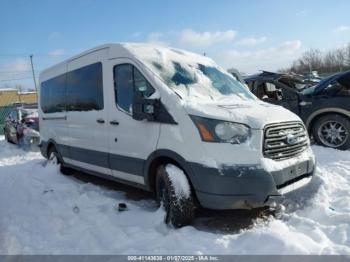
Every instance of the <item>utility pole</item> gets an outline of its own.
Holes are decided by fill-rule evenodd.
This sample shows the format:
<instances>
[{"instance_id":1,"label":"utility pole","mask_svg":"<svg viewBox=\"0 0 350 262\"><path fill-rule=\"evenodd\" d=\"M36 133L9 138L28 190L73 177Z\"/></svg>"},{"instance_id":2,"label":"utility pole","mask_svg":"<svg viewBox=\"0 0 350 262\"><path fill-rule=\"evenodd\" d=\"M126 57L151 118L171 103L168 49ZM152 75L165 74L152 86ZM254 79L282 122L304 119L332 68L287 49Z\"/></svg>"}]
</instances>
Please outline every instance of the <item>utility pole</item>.
<instances>
[{"instance_id":1,"label":"utility pole","mask_svg":"<svg viewBox=\"0 0 350 262\"><path fill-rule=\"evenodd\" d=\"M38 103L38 93L36 81L34 69L33 62L33 56L31 53L30 58L31 65L32 71L33 79L36 92L37 101Z\"/></svg>"}]
</instances>

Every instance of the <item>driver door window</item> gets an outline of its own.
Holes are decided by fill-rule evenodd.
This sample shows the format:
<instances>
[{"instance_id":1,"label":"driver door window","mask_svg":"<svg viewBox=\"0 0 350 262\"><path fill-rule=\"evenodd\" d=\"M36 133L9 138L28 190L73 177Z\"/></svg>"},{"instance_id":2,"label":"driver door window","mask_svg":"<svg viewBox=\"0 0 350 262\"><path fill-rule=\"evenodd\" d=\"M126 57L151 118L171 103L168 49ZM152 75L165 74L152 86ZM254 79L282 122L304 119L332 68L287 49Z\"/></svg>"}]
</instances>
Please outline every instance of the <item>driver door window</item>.
<instances>
[{"instance_id":1,"label":"driver door window","mask_svg":"<svg viewBox=\"0 0 350 262\"><path fill-rule=\"evenodd\" d=\"M267 82L266 81L265 86L266 94L269 100L270 99L276 101L278 101L282 99L281 93L279 89L277 89L275 84Z\"/></svg>"},{"instance_id":2,"label":"driver door window","mask_svg":"<svg viewBox=\"0 0 350 262\"><path fill-rule=\"evenodd\" d=\"M132 112L132 106L134 95L135 90L141 93L143 97L148 97L152 95L155 91L154 89L140 72L140 71L130 64L122 64L114 67L114 72L115 94L115 99L117 107L129 114L133 113Z\"/></svg>"},{"instance_id":3,"label":"driver door window","mask_svg":"<svg viewBox=\"0 0 350 262\"><path fill-rule=\"evenodd\" d=\"M282 95L280 90L277 88L275 84L268 82L264 82L260 84L258 88L258 97L263 100L266 100L270 102L276 102L281 100L282 99Z\"/></svg>"}]
</instances>

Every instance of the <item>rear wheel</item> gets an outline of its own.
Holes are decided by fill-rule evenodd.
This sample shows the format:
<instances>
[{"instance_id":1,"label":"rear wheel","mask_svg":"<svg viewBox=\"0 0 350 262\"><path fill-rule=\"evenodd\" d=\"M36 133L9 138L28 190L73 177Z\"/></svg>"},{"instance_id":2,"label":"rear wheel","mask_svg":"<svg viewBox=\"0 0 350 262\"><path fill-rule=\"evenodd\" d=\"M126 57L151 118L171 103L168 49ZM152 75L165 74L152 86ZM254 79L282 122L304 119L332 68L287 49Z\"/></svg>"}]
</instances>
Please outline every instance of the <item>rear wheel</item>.
<instances>
[{"instance_id":1,"label":"rear wheel","mask_svg":"<svg viewBox=\"0 0 350 262\"><path fill-rule=\"evenodd\" d=\"M178 175L183 176L181 178L183 183L174 183L174 179L169 176L175 174L169 174L166 167L162 165L157 169L156 186L157 200L159 205L165 210L166 214L164 219L166 224L169 224L177 228L191 224L194 218L195 205L189 183L187 178L182 171L182 170L172 165L168 165L176 168L180 171ZM184 191L181 187L186 186ZM177 192L182 192L185 194L180 194Z\"/></svg>"},{"instance_id":2,"label":"rear wheel","mask_svg":"<svg viewBox=\"0 0 350 262\"><path fill-rule=\"evenodd\" d=\"M350 149L350 120L347 118L340 115L334 114L329 114L318 119L313 127L313 136L316 142L321 145L342 150Z\"/></svg>"},{"instance_id":3,"label":"rear wheel","mask_svg":"<svg viewBox=\"0 0 350 262\"><path fill-rule=\"evenodd\" d=\"M48 152L48 162L55 165L60 165L60 172L65 175L70 175L72 171L71 169L65 166L64 165L60 159L60 157L55 147L56 146L51 146Z\"/></svg>"},{"instance_id":4,"label":"rear wheel","mask_svg":"<svg viewBox=\"0 0 350 262\"><path fill-rule=\"evenodd\" d=\"M9 143L13 144L13 143L10 139L9 135L5 129L4 130L5 141Z\"/></svg>"},{"instance_id":5,"label":"rear wheel","mask_svg":"<svg viewBox=\"0 0 350 262\"><path fill-rule=\"evenodd\" d=\"M6 131L5 129L4 131L5 141L9 143L10 142L8 136L7 132Z\"/></svg>"}]
</instances>

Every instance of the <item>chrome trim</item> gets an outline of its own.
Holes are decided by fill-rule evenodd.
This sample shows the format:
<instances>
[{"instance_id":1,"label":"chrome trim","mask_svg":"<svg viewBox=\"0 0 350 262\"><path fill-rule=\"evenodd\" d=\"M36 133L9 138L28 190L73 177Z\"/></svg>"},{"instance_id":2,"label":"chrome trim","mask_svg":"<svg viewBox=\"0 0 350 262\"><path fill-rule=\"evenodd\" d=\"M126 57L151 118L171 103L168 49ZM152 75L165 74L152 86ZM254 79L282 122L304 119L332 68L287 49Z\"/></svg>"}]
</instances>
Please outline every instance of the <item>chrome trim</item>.
<instances>
[{"instance_id":1,"label":"chrome trim","mask_svg":"<svg viewBox=\"0 0 350 262\"><path fill-rule=\"evenodd\" d=\"M304 151L308 145L308 136L306 130L301 122L285 122L283 123L270 124L264 127L264 133L263 152L265 157L270 158L276 160L281 160L293 157ZM296 140L296 142L292 144L288 143L288 135L292 135Z\"/></svg>"}]
</instances>

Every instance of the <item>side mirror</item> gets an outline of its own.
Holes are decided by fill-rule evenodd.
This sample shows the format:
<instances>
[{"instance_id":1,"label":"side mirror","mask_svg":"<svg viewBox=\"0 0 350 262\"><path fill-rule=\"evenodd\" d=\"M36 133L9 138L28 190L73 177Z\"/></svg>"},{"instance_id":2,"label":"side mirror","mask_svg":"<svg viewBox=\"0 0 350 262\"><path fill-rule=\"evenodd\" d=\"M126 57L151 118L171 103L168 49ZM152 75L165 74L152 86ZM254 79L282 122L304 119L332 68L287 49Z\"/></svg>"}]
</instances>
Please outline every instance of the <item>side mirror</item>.
<instances>
[{"instance_id":1,"label":"side mirror","mask_svg":"<svg viewBox=\"0 0 350 262\"><path fill-rule=\"evenodd\" d=\"M158 110L159 104L159 100L157 99L146 99L140 96L135 95L137 96L134 97L132 115L133 115L133 119L138 120L143 120L145 119L150 121L154 121Z\"/></svg>"}]
</instances>

